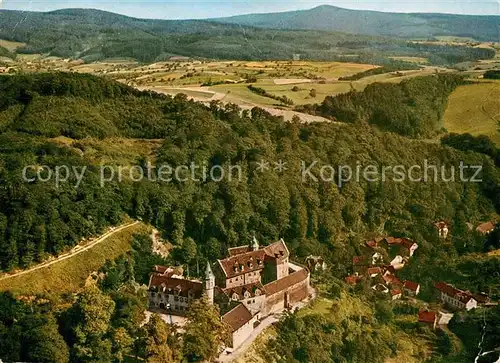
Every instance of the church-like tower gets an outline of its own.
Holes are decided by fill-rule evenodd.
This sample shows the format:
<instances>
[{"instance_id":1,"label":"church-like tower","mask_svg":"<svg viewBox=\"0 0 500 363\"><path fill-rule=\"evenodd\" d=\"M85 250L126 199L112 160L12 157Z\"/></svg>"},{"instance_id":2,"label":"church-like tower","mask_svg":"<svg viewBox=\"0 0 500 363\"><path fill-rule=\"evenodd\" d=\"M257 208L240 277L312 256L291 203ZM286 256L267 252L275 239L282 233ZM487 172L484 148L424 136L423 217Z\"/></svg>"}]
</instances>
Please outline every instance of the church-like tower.
<instances>
[{"instance_id":1,"label":"church-like tower","mask_svg":"<svg viewBox=\"0 0 500 363\"><path fill-rule=\"evenodd\" d=\"M208 261L205 276L205 293L208 299L208 301L212 306L214 302L215 277L210 266L210 264Z\"/></svg>"},{"instance_id":2,"label":"church-like tower","mask_svg":"<svg viewBox=\"0 0 500 363\"><path fill-rule=\"evenodd\" d=\"M254 251L260 250L259 249L260 247L258 242L254 234L253 239L250 245L250 249Z\"/></svg>"}]
</instances>

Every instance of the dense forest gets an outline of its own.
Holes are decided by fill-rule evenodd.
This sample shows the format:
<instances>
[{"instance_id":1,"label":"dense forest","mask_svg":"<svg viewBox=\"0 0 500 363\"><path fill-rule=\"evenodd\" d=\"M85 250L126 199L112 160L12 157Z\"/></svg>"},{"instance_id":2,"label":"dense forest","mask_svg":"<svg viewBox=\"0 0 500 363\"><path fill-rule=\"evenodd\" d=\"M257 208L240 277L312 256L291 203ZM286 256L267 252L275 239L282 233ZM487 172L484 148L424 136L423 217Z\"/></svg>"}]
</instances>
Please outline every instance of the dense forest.
<instances>
[{"instance_id":1,"label":"dense forest","mask_svg":"<svg viewBox=\"0 0 500 363\"><path fill-rule=\"evenodd\" d=\"M244 244L254 235L264 242L284 237L295 261L312 253L324 256L332 269L317 282L325 295L335 301L328 316L289 314L278 323L278 333L269 343L268 358L280 361L317 362L341 360L381 362L405 349L400 333L423 335L438 347L433 358L454 357L447 336L413 324L394 323L394 315L415 314L415 306L397 308L373 298L373 290L368 286L347 287L341 279L350 273L352 257L359 254L365 238L375 235L408 236L419 244L418 254L403 272L423 285L423 300L435 279L442 278L478 293L494 285L499 261L478 254L498 247L496 230L487 241L466 226L488 220L500 209L500 175L487 140L471 140L468 147L459 147L461 142L428 143L381 130L362 118L351 123L304 123L286 122L258 108L242 112L236 105L202 104L187 100L185 94L174 97L139 91L104 78L66 73L0 76L0 250L0 269L6 271L31 265L73 247L81 238L100 233L105 227L119 223L126 214L153 224L174 247L167 261L152 254L149 236L135 236L131 252L103 265L96 281L74 297L39 296L28 301L6 294L0 295L0 357L9 361L74 362L122 361L134 355L151 362L198 361L215 357L226 328L219 323L218 312L200 303L192 306L184 339L155 316L141 328L145 301L140 285L146 283L153 264L181 264L196 272L196 265L221 257L229 247ZM120 139L160 142L160 148L146 156L139 150L126 150L134 157L113 159L113 166L139 167L168 165L174 168L191 164L241 168L242 178L204 179L199 168L194 177L164 181L157 167L148 180L134 181L132 175L103 183L100 164L113 155L112 144ZM378 166L400 165L407 170L426 161L441 169L461 165L482 165L482 183L433 179L422 183L395 179L390 172L386 180L370 181L366 178L340 183L342 173L326 176L321 166ZM410 99L429 114L441 112L445 99L437 98L438 92L448 92L462 80L453 76L439 75L404 82L386 94L378 89L350 96L363 101L361 110L371 111L390 99L387 113L407 107ZM79 184L76 174L59 183L36 179L61 165L87 170ZM442 219L450 221L454 235L450 241L440 240L433 223ZM480 335L479 320L472 315L466 318L474 332L474 343ZM319 162L305 180L301 165ZM472 343L467 343L464 362L477 352ZM274 162L285 161L287 169L273 170ZM262 160L271 163L270 171L260 172ZM98 156L89 146L89 141L102 147ZM423 122L417 125L423 130L436 125ZM495 323L498 314L494 312L486 320ZM459 337L464 331L451 325ZM22 175L28 165L36 166L28 172ZM205 325L195 323L200 315Z\"/></svg>"},{"instance_id":2,"label":"dense forest","mask_svg":"<svg viewBox=\"0 0 500 363\"><path fill-rule=\"evenodd\" d=\"M484 220L500 207L498 170L489 156L421 142L411 142L400 136L381 132L362 123L349 125L288 123L257 108L243 113L234 105L218 106L215 102L209 107L188 100L182 95L171 97L138 91L91 75L55 74L1 77L0 133L0 246L3 251L0 264L4 271L45 259L47 254L57 254L76 244L80 238L97 233L110 224L117 224L124 214L142 218L164 231L166 238L178 247L193 239L197 247L192 254L184 254L185 263L192 263L194 258L217 258L229 247L247 241L253 233L266 240L284 237L298 255L322 251L343 265L355 252L355 245L347 237L353 234L360 236L369 231L404 234L426 243L420 227L442 218L452 220L458 216L473 223ZM173 168L192 163L240 167L243 175L242 181L148 181L114 180L100 185L99 157L87 155L84 139L93 138L105 140L112 137L153 139L164 138L162 146L152 158L137 157L131 161L136 166L168 164ZM302 162L333 166L350 165L355 168L357 162L367 165L423 165L424 158L440 166L459 165L460 161L472 165L483 165L483 183L443 182L414 183L389 180L383 182L353 181L339 187L336 179L320 182L302 178ZM59 165L87 167L84 181L75 189L76 177L73 173L66 183L23 181L23 170L26 165L44 165L53 169ZM287 162L289 171L282 173L255 173L260 160ZM52 138L64 135L74 140L70 145L61 145ZM417 79L418 84L438 83L445 78ZM34 169L26 173L29 180L36 176ZM317 178L322 171L318 167L311 171Z\"/></svg>"},{"instance_id":3,"label":"dense forest","mask_svg":"<svg viewBox=\"0 0 500 363\"><path fill-rule=\"evenodd\" d=\"M365 122L375 125L382 130L394 132L408 137L429 137L435 135L442 127L442 117L445 111L449 94L459 85L464 82L460 76L449 74L438 74L429 76L417 77L397 83L374 83L369 85L362 91L353 91L335 96L329 96L319 105L308 105L296 107L299 110L350 123Z\"/></svg>"},{"instance_id":4,"label":"dense forest","mask_svg":"<svg viewBox=\"0 0 500 363\"><path fill-rule=\"evenodd\" d=\"M493 50L463 46L444 46L437 48L424 45L413 46L405 40L376 36L309 30L271 30L233 24L224 24L211 21L197 20L153 20L137 19L96 10L67 9L46 13L7 11L0 11L0 39L10 40L26 43L24 47L17 48L19 53L39 53L66 58L81 58L87 62L91 62L110 58L133 58L141 62L152 62L165 60L174 55L220 59L263 60L276 60L291 59L293 54L299 53L303 59L314 60L343 61L385 65L395 63L388 56L403 55L427 57L431 52L430 63L449 64L471 60L492 58L496 54Z\"/></svg>"},{"instance_id":5,"label":"dense forest","mask_svg":"<svg viewBox=\"0 0 500 363\"><path fill-rule=\"evenodd\" d=\"M291 11L277 13L251 14L215 19L214 20L226 23L277 29L305 29L339 31L355 34L365 34L414 39L431 39L443 35L471 38L484 41L497 41L499 16L481 16L427 13L391 13L363 10L352 10L329 5L322 5L311 9Z\"/></svg>"}]
</instances>

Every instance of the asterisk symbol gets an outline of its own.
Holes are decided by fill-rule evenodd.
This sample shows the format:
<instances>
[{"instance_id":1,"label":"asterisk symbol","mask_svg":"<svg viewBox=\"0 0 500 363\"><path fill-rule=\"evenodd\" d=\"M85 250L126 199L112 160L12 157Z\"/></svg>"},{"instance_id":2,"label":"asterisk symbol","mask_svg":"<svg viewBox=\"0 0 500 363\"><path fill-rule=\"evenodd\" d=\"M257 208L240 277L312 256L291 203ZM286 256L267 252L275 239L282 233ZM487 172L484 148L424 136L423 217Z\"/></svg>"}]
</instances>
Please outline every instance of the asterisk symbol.
<instances>
[{"instance_id":1,"label":"asterisk symbol","mask_svg":"<svg viewBox=\"0 0 500 363\"><path fill-rule=\"evenodd\" d=\"M279 173L287 170L286 164L288 164L282 160L277 161L279 162L274 162L275 165L274 170Z\"/></svg>"},{"instance_id":2,"label":"asterisk symbol","mask_svg":"<svg viewBox=\"0 0 500 363\"><path fill-rule=\"evenodd\" d=\"M269 170L269 163L264 160L259 161L261 162L257 162L257 166L256 171L260 172L264 172Z\"/></svg>"}]
</instances>

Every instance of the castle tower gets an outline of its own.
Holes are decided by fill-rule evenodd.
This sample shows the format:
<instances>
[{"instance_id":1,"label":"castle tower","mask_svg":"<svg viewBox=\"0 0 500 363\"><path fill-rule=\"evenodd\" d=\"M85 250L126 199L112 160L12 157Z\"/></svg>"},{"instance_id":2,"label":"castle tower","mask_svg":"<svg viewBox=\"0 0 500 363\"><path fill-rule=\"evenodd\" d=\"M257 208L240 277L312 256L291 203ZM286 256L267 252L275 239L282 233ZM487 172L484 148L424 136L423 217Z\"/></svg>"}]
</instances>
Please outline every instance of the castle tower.
<instances>
[{"instance_id":1,"label":"castle tower","mask_svg":"<svg viewBox=\"0 0 500 363\"><path fill-rule=\"evenodd\" d=\"M215 277L210 266L210 264L208 261L205 276L205 293L207 297L210 304L214 304L214 295L215 281Z\"/></svg>"},{"instance_id":2,"label":"castle tower","mask_svg":"<svg viewBox=\"0 0 500 363\"><path fill-rule=\"evenodd\" d=\"M250 245L251 250L255 251L259 250L259 246L260 247L258 242L254 234L253 239Z\"/></svg>"}]
</instances>

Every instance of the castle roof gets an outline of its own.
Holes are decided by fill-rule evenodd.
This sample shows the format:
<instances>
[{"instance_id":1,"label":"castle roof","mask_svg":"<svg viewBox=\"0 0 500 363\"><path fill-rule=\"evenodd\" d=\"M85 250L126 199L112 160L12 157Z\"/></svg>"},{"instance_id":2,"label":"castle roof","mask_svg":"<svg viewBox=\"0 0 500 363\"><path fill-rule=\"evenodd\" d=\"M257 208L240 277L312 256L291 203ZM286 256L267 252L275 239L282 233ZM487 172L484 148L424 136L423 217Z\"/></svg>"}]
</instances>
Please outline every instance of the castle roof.
<instances>
[{"instance_id":1,"label":"castle roof","mask_svg":"<svg viewBox=\"0 0 500 363\"><path fill-rule=\"evenodd\" d=\"M259 282L254 282L256 283L252 283L235 287L228 288L222 289L222 292L228 296L230 299L235 293L239 296L238 297L239 300L244 298L244 294L248 291L249 292L251 297L254 297L259 295L263 295L265 294L265 290L263 285ZM260 294L258 292L259 290Z\"/></svg>"},{"instance_id":2,"label":"castle roof","mask_svg":"<svg viewBox=\"0 0 500 363\"><path fill-rule=\"evenodd\" d=\"M250 251L248 247L246 247L246 252L235 253L239 251L245 251L243 246L234 248L229 252L230 256L224 259L217 261L226 277L226 278L230 278L254 271L260 270L264 268L264 260L270 260L278 262L281 262L289 257L289 252L284 241L281 240L270 245L255 251Z\"/></svg>"},{"instance_id":3,"label":"castle roof","mask_svg":"<svg viewBox=\"0 0 500 363\"><path fill-rule=\"evenodd\" d=\"M231 327L232 333L238 330L251 320L253 317L250 311L242 304L238 304L237 306L222 316L222 320Z\"/></svg>"},{"instance_id":4,"label":"castle roof","mask_svg":"<svg viewBox=\"0 0 500 363\"><path fill-rule=\"evenodd\" d=\"M267 296L269 296L284 290L305 280L309 276L309 272L305 269L300 270L295 272L278 280L276 280L265 285L264 286L265 291Z\"/></svg>"},{"instance_id":5,"label":"castle roof","mask_svg":"<svg viewBox=\"0 0 500 363\"><path fill-rule=\"evenodd\" d=\"M188 297L190 291L196 297L201 297L203 290L203 286L202 282L193 280L183 279L166 276L159 274L155 273L150 276L149 287L151 289L156 289L163 292L169 292L173 294L175 292L180 296Z\"/></svg>"}]
</instances>

